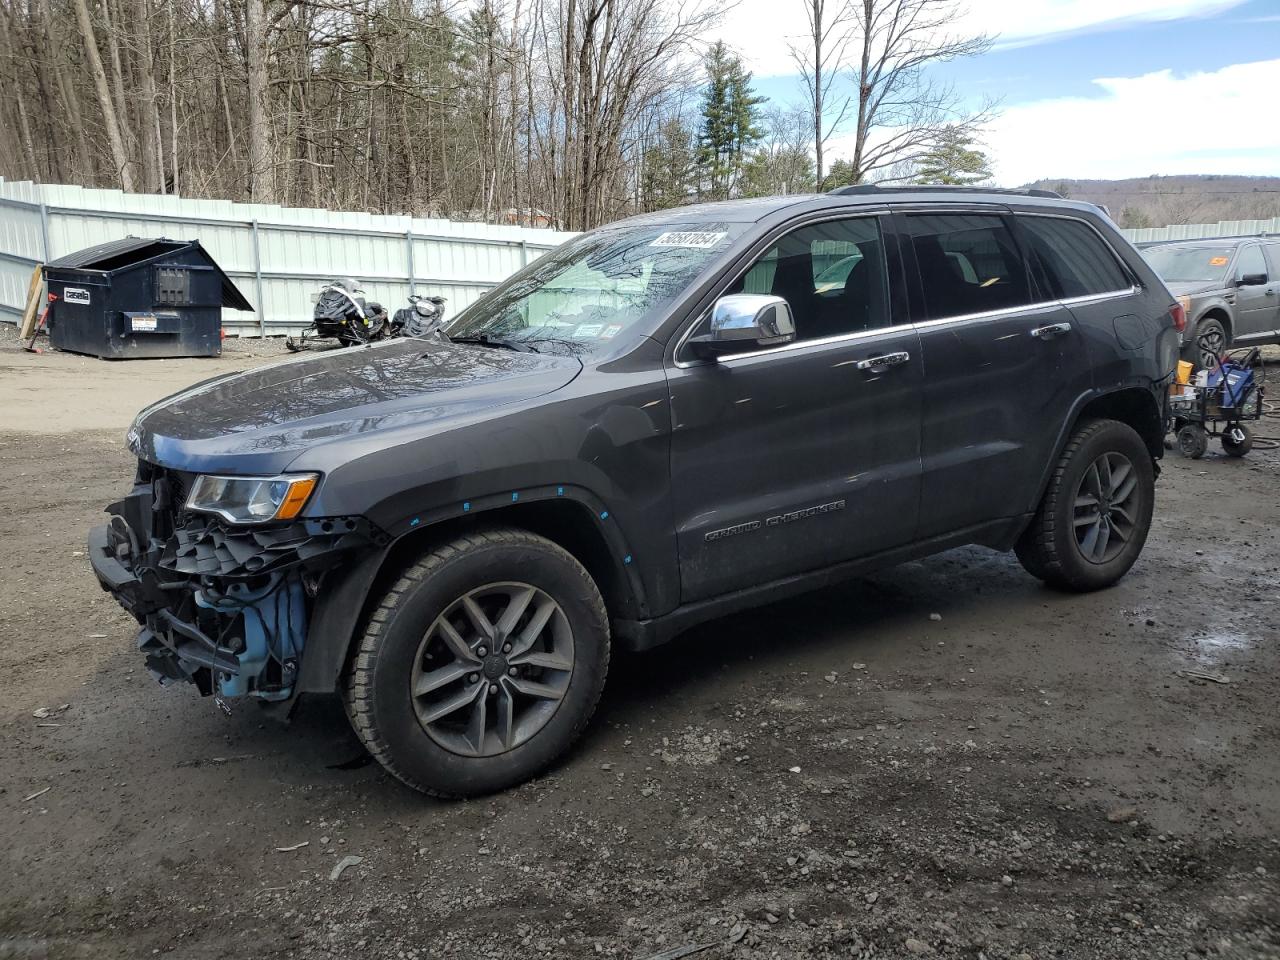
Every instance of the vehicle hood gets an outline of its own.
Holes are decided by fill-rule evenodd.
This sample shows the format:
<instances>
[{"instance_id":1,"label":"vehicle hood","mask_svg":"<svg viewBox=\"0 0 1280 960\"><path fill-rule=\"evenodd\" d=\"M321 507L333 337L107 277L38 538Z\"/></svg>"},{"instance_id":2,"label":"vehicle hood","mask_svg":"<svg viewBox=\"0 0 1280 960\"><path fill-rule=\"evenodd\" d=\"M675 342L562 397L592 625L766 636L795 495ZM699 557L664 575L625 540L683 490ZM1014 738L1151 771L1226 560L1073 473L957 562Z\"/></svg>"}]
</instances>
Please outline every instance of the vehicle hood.
<instances>
[{"instance_id":1,"label":"vehicle hood","mask_svg":"<svg viewBox=\"0 0 1280 960\"><path fill-rule=\"evenodd\" d=\"M1176 296L1224 292L1226 288L1222 282L1217 280L1209 281L1166 281L1166 286Z\"/></svg>"},{"instance_id":2,"label":"vehicle hood","mask_svg":"<svg viewBox=\"0 0 1280 960\"><path fill-rule=\"evenodd\" d=\"M281 470L307 447L408 427L429 429L439 421L470 416L552 392L572 381L582 369L578 359L431 339L398 339L370 346L340 349L205 381L148 407L139 414L128 434L129 449L143 459L181 470L222 470L239 473Z\"/></svg>"}]
</instances>

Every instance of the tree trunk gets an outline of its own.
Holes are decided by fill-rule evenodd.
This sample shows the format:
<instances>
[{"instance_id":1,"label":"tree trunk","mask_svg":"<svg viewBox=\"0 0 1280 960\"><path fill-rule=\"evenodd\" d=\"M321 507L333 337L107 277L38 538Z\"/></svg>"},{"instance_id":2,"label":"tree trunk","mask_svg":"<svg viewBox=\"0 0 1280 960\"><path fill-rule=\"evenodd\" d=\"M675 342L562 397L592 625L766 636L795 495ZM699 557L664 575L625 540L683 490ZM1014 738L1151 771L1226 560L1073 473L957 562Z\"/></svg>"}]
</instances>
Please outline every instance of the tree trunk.
<instances>
[{"instance_id":1,"label":"tree trunk","mask_svg":"<svg viewBox=\"0 0 1280 960\"><path fill-rule=\"evenodd\" d=\"M111 88L117 124L131 167L131 177L136 183L138 166L135 154L137 144L133 131L129 111L129 103L126 99L122 67L119 50L118 37L121 32L118 11L112 11L112 0L102 0L102 12L106 29L104 38L111 65Z\"/></svg>"},{"instance_id":2,"label":"tree trunk","mask_svg":"<svg viewBox=\"0 0 1280 960\"><path fill-rule=\"evenodd\" d=\"M180 191L180 177L178 153L177 90L176 81L176 52L174 7L176 0L167 0L168 24L168 42L169 64L168 76L170 151L170 169L171 177L169 192L177 196Z\"/></svg>"},{"instance_id":3,"label":"tree trunk","mask_svg":"<svg viewBox=\"0 0 1280 960\"><path fill-rule=\"evenodd\" d=\"M73 0L79 25L105 126L115 173L122 188L127 192L134 192L134 180L130 162L127 156L124 143L106 74L98 49L86 0Z\"/></svg>"},{"instance_id":4,"label":"tree trunk","mask_svg":"<svg viewBox=\"0 0 1280 960\"><path fill-rule=\"evenodd\" d=\"M247 77L247 126L249 169L249 196L253 203L273 203L276 199L273 141L269 102L268 51L265 0L246 0L245 54Z\"/></svg>"},{"instance_id":5,"label":"tree trunk","mask_svg":"<svg viewBox=\"0 0 1280 960\"><path fill-rule=\"evenodd\" d=\"M863 165L870 123L869 110L870 100L874 89L867 75L870 69L873 37L870 26L874 21L876 0L863 0L863 24L860 61L857 120L855 134L854 156L852 162L854 184L863 180Z\"/></svg>"},{"instance_id":6,"label":"tree trunk","mask_svg":"<svg viewBox=\"0 0 1280 960\"><path fill-rule=\"evenodd\" d=\"M141 146L141 188L144 193L164 193L162 150L155 73L156 67L151 35L151 21L148 0L135 0L135 16L140 54L135 67L139 82L139 98L137 104Z\"/></svg>"},{"instance_id":7,"label":"tree trunk","mask_svg":"<svg viewBox=\"0 0 1280 960\"><path fill-rule=\"evenodd\" d=\"M824 177L824 164L823 111L824 107L823 84L823 36L822 23L824 6L822 0L810 0L813 4L814 77L813 96L813 117L815 156L816 189L821 193Z\"/></svg>"}]
</instances>

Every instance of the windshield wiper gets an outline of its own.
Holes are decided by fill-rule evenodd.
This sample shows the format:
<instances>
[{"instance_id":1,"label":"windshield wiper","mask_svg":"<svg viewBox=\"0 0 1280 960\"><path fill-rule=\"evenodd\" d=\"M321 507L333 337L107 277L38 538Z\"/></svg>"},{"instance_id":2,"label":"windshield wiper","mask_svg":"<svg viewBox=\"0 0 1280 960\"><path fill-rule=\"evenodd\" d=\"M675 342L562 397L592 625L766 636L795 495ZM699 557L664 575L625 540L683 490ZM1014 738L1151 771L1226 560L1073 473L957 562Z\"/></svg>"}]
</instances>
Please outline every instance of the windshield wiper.
<instances>
[{"instance_id":1,"label":"windshield wiper","mask_svg":"<svg viewBox=\"0 0 1280 960\"><path fill-rule=\"evenodd\" d=\"M519 352L538 352L532 347L520 341L493 336L487 333L482 333L470 336L448 337L452 343L472 343L484 346L508 349Z\"/></svg>"},{"instance_id":2,"label":"windshield wiper","mask_svg":"<svg viewBox=\"0 0 1280 960\"><path fill-rule=\"evenodd\" d=\"M590 349L586 344L571 338L548 336L525 338L524 343L541 343L556 344L565 347L569 355L576 357L579 353L586 352Z\"/></svg>"}]
</instances>

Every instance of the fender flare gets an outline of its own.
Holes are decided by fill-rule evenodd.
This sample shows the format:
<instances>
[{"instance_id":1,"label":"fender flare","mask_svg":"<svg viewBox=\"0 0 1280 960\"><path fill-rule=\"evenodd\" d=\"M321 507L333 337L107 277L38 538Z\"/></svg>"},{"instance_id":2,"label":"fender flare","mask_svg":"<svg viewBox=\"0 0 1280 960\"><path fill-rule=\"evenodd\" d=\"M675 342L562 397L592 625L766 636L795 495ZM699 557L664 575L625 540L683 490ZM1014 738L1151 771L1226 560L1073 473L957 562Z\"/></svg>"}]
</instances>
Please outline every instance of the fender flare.
<instances>
[{"instance_id":1,"label":"fender flare","mask_svg":"<svg viewBox=\"0 0 1280 960\"><path fill-rule=\"evenodd\" d=\"M452 504L407 514L402 522L392 525L388 542L331 572L325 579L312 610L299 676L290 703L303 693L329 693L337 691L355 633L365 617L372 592L390 557L412 537L419 537L431 531L449 531L459 522L499 521L506 510L514 506L566 500L591 511L620 582L629 592L634 603L633 615L648 615L645 589L622 531L603 501L586 488L568 484L558 484L491 493Z\"/></svg>"},{"instance_id":2,"label":"fender flare","mask_svg":"<svg viewBox=\"0 0 1280 960\"><path fill-rule=\"evenodd\" d=\"M1184 332L1183 343L1187 344L1191 343L1199 323L1210 314L1218 314L1212 319L1218 319L1224 328L1229 342L1234 336L1235 319L1233 307L1224 297L1219 296L1202 305L1193 319L1189 318Z\"/></svg>"},{"instance_id":3,"label":"fender flare","mask_svg":"<svg viewBox=\"0 0 1280 960\"><path fill-rule=\"evenodd\" d=\"M1053 472L1068 442L1086 407L1097 400L1132 390L1140 390L1150 396L1151 382L1141 379L1123 383L1113 388L1103 389L1093 388L1081 394L1073 404L1067 416L1063 421L1052 447L1052 454L1043 470L1035 491L1035 498L1029 506L1029 512L1034 513L1043 497ZM1155 406L1157 417L1162 416L1159 404L1152 395L1152 402Z\"/></svg>"}]
</instances>

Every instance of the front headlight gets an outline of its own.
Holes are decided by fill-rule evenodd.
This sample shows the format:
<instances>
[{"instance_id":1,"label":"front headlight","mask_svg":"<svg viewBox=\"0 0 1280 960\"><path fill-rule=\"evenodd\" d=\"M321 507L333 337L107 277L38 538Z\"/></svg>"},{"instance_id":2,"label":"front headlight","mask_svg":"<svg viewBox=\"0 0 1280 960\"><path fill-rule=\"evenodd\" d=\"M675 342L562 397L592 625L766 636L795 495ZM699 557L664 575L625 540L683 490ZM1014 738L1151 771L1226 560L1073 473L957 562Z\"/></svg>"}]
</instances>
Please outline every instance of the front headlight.
<instances>
[{"instance_id":1,"label":"front headlight","mask_svg":"<svg viewBox=\"0 0 1280 960\"><path fill-rule=\"evenodd\" d=\"M186 501L186 510L217 514L229 522L245 524L293 519L300 513L317 484L320 475L313 473L299 473L268 477L249 477L206 475L199 476L193 485Z\"/></svg>"}]
</instances>

